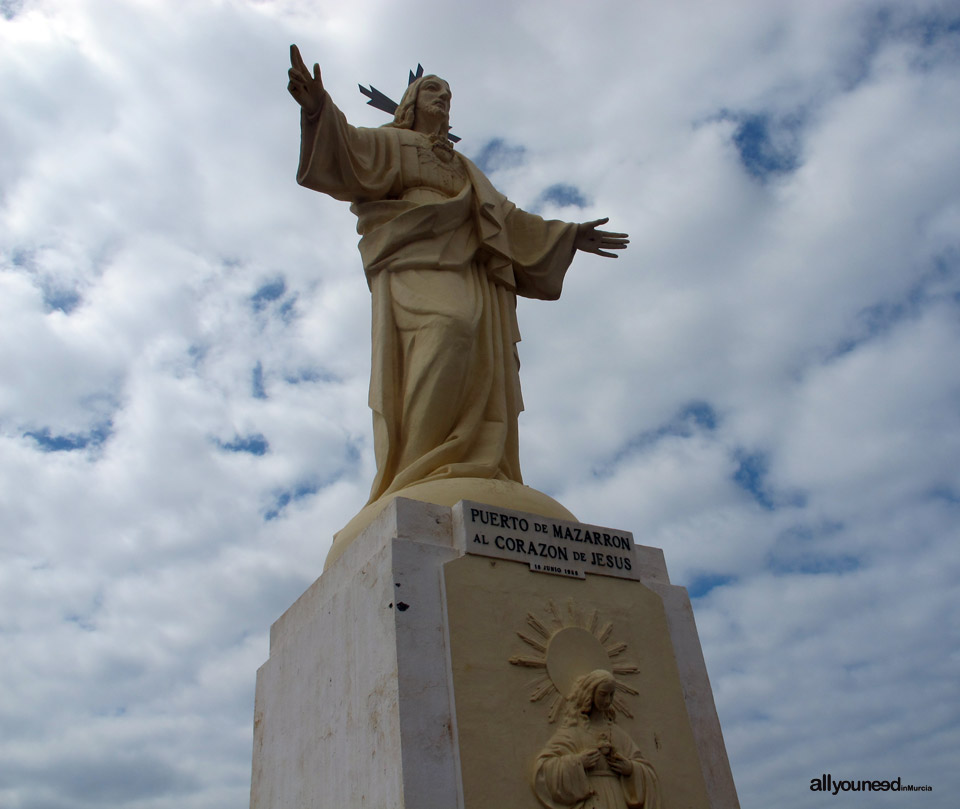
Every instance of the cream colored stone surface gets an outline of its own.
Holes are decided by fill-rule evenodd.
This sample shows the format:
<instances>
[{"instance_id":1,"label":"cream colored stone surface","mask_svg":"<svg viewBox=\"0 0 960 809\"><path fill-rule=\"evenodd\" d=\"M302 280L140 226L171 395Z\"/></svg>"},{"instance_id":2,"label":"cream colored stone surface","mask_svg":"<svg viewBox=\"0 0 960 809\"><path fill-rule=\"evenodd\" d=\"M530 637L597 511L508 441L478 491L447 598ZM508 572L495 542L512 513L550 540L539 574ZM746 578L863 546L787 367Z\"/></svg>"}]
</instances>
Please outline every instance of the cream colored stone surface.
<instances>
[{"instance_id":1,"label":"cream colored stone surface","mask_svg":"<svg viewBox=\"0 0 960 809\"><path fill-rule=\"evenodd\" d=\"M602 666L578 677L569 693L566 715L547 744L537 756L534 775L534 789L540 802L550 809L567 809L570 805L585 804L592 809L629 809L636 806L645 809L662 809L660 778L655 768L617 720L616 693L622 686L607 666Z\"/></svg>"},{"instance_id":2,"label":"cream colored stone surface","mask_svg":"<svg viewBox=\"0 0 960 809\"><path fill-rule=\"evenodd\" d=\"M315 582L271 628L270 658L257 673L251 809L337 809L366 807L384 809L457 806L459 790L439 574L441 564L457 555L449 545L449 509L400 500L351 546L334 567Z\"/></svg>"},{"instance_id":3,"label":"cream colored stone surface","mask_svg":"<svg viewBox=\"0 0 960 809\"><path fill-rule=\"evenodd\" d=\"M635 546L633 553L649 577L642 582L591 575L582 580L533 572L520 563L467 554L455 546L450 508L396 498L273 626L269 659L257 676L251 809L402 809L471 809L540 807L533 790L535 762L562 724L548 721L558 682L565 691L585 669L609 668L628 690L617 690L617 725L656 772L664 808L737 809L738 805L688 600L684 588L671 586L658 549ZM544 691L539 700L530 701L537 688Z\"/></svg>"},{"instance_id":4,"label":"cream colored stone surface","mask_svg":"<svg viewBox=\"0 0 960 809\"><path fill-rule=\"evenodd\" d=\"M318 65L311 73L292 45L288 89L301 108L301 147L297 181L303 186L351 204L360 236L359 249L372 299L372 362L369 404L373 412L374 447L377 467L368 505L398 494L453 506L446 489L435 499L410 487L442 480L480 479L521 485L517 419L523 407L519 378L517 296L553 301L560 296L564 277L577 249L607 256L627 245L626 235L598 230L604 220L580 224L545 219L521 210L495 189L480 169L456 150L448 138L451 91L446 81L430 74L410 83L391 123L377 129L352 127L324 89ZM370 520L363 515L338 534L334 559ZM514 496L513 508L532 508L536 503ZM462 493L460 498L483 499L476 490Z\"/></svg>"},{"instance_id":5,"label":"cream colored stone surface","mask_svg":"<svg viewBox=\"0 0 960 809\"><path fill-rule=\"evenodd\" d=\"M324 567L329 567L343 552L345 548L381 514L394 499L407 499L447 506L452 506L463 500L479 501L500 508L565 520L576 521L574 515L558 502L547 495L532 488L513 481L476 478L452 478L422 482L408 487L394 494L384 496L364 508L336 535Z\"/></svg>"},{"instance_id":6,"label":"cream colored stone surface","mask_svg":"<svg viewBox=\"0 0 960 809\"><path fill-rule=\"evenodd\" d=\"M673 809L707 809L710 805L673 652L673 645L661 598L638 582L592 576L583 581L532 573L521 564L466 556L445 565L445 585L465 809L500 806L540 808L533 787L534 762L559 725L548 722L548 697L535 702L530 699L539 681L538 669L509 664L513 656L538 657L517 635L518 631L530 635L526 615L540 616L545 627L552 628L548 603L558 606L562 625L575 626L589 622L594 611L614 626L607 643L626 643L622 658L636 662L640 673L617 677L640 694L621 697L634 717L618 717L619 726L631 737L659 775L664 806Z\"/></svg>"},{"instance_id":7,"label":"cream colored stone surface","mask_svg":"<svg viewBox=\"0 0 960 809\"><path fill-rule=\"evenodd\" d=\"M735 808L739 805L704 659L696 628L692 606L686 589L651 580L646 582L647 586L661 597L665 610L684 697L691 720L691 728L697 743L705 783L714 807Z\"/></svg>"}]
</instances>

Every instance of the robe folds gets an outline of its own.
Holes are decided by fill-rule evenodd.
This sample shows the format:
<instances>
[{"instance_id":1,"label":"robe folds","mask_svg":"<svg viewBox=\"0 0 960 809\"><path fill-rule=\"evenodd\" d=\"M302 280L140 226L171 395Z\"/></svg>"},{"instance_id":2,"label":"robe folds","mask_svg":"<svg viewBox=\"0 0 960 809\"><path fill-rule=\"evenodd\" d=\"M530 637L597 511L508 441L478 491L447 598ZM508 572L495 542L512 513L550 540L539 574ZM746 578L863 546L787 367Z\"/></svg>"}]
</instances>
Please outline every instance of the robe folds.
<instances>
[{"instance_id":1,"label":"robe folds","mask_svg":"<svg viewBox=\"0 0 960 809\"><path fill-rule=\"evenodd\" d=\"M642 757L641 753L628 734L614 724L609 725L606 731L614 749L634 764L633 771L629 776L622 777L613 772L603 757L595 769L585 770L580 760L581 753L598 748L597 730L585 724L558 729L535 762L534 789L541 803L551 809L661 809L659 782L652 765Z\"/></svg>"},{"instance_id":2,"label":"robe folds","mask_svg":"<svg viewBox=\"0 0 960 809\"><path fill-rule=\"evenodd\" d=\"M450 478L483 478L521 482L517 421L522 405L516 344L520 339L516 316L516 295L553 301L560 296L564 275L573 257L577 224L546 220L520 210L495 189L478 167L456 152L449 161L442 160L427 137L415 131L389 127L374 129L352 127L327 95L317 116L301 115L301 155L297 179L301 185L350 203L358 220L359 248L372 298L372 362L369 404L373 412L376 472L369 503L420 482Z\"/></svg>"}]
</instances>

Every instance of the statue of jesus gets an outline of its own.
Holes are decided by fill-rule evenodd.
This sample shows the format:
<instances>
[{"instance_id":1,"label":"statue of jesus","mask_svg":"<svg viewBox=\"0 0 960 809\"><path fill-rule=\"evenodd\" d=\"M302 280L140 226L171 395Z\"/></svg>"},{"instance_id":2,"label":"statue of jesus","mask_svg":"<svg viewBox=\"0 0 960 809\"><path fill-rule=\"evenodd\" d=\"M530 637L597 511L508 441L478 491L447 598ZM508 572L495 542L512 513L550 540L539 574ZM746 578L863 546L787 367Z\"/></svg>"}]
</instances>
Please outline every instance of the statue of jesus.
<instances>
[{"instance_id":1,"label":"statue of jesus","mask_svg":"<svg viewBox=\"0 0 960 809\"><path fill-rule=\"evenodd\" d=\"M410 82L391 122L380 128L352 127L324 89L318 64L311 73L293 44L288 89L301 108L301 149L297 183L349 203L358 220L359 248L373 300L372 365L369 400L373 415L376 473L364 521L396 494L451 505L461 498L491 502L483 493L495 492L494 504L532 510L524 497L518 450L518 416L523 407L520 393L516 296L555 301L560 295L564 276L577 250L613 257L629 243L626 234L598 230L607 218L580 224L546 220L518 208L499 192L472 162L456 151L448 137L451 91L447 81L430 74ZM327 567L362 527L356 519L336 536Z\"/></svg>"}]
</instances>

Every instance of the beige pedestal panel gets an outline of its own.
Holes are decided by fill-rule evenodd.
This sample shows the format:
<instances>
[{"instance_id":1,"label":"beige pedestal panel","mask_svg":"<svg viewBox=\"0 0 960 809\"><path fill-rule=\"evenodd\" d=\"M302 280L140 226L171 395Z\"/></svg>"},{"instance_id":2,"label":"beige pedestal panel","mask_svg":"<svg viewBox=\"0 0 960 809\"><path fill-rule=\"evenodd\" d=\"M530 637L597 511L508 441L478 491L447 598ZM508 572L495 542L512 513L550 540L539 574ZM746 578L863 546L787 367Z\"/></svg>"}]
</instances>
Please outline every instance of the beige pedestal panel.
<instances>
[{"instance_id":1,"label":"beige pedestal panel","mask_svg":"<svg viewBox=\"0 0 960 809\"><path fill-rule=\"evenodd\" d=\"M602 552L605 532L577 525L498 509L483 536L474 532L463 503L453 509L398 498L272 627L270 657L257 676L251 809L454 809L543 809L533 787L537 760L563 730L570 705L558 698L581 673L604 668L616 677L617 738L630 739L649 767L662 809L735 809L738 804L686 590L670 585L659 550L635 545L615 552L629 555L631 572L615 577L567 570L567 576L535 571L532 567L556 569L544 543L519 545L532 555L527 563L516 561L520 519L553 540L554 556L564 547L589 549L578 539L582 534Z\"/></svg>"}]
</instances>

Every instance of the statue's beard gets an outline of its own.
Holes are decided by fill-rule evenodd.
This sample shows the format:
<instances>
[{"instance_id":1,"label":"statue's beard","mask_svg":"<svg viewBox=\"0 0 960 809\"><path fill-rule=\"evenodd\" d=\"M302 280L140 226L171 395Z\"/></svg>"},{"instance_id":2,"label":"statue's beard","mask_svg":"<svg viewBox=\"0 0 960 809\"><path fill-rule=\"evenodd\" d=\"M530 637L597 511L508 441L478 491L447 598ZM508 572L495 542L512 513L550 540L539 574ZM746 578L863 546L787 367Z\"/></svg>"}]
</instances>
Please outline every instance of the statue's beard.
<instances>
[{"instance_id":1,"label":"statue's beard","mask_svg":"<svg viewBox=\"0 0 960 809\"><path fill-rule=\"evenodd\" d=\"M447 111L442 105L434 104L422 112L428 113L423 116L427 119L426 123L429 125L431 130L441 134L444 138L449 130L449 116Z\"/></svg>"}]
</instances>

